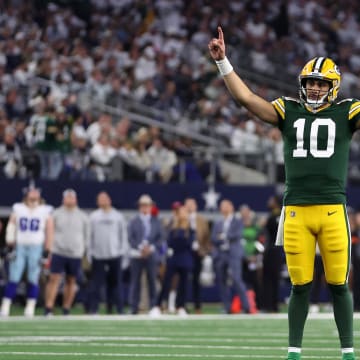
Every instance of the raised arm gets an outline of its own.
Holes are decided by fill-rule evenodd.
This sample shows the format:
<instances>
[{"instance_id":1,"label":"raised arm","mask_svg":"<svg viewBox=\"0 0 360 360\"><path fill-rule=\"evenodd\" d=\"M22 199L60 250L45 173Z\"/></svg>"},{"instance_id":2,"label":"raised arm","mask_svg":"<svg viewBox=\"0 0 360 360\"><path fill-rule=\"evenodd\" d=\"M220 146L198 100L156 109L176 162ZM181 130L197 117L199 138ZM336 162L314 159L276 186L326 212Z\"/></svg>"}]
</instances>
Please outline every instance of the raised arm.
<instances>
[{"instance_id":1,"label":"raised arm","mask_svg":"<svg viewBox=\"0 0 360 360\"><path fill-rule=\"evenodd\" d=\"M276 111L271 103L252 92L239 76L236 73L233 69L229 61L226 57L225 50L225 45L223 32L220 26L218 28L218 38L213 38L208 45L211 56L215 60L221 74L229 91L235 100L245 107L251 112L262 120L272 124L277 124L278 118Z\"/></svg>"}]
</instances>

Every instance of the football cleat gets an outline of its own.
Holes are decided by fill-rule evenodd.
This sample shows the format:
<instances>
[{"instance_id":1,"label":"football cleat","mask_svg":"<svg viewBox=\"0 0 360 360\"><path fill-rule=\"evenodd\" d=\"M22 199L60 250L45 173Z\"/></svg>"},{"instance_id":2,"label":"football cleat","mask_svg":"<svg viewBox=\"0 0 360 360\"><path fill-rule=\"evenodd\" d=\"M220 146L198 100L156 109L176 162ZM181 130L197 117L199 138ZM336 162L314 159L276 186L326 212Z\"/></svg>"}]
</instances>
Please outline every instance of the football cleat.
<instances>
[{"instance_id":1,"label":"football cleat","mask_svg":"<svg viewBox=\"0 0 360 360\"><path fill-rule=\"evenodd\" d=\"M355 356L354 353L343 353L342 356L342 360L355 360Z\"/></svg>"},{"instance_id":2,"label":"football cleat","mask_svg":"<svg viewBox=\"0 0 360 360\"><path fill-rule=\"evenodd\" d=\"M289 352L288 355L287 360L301 360L301 354L299 353L293 352Z\"/></svg>"}]
</instances>

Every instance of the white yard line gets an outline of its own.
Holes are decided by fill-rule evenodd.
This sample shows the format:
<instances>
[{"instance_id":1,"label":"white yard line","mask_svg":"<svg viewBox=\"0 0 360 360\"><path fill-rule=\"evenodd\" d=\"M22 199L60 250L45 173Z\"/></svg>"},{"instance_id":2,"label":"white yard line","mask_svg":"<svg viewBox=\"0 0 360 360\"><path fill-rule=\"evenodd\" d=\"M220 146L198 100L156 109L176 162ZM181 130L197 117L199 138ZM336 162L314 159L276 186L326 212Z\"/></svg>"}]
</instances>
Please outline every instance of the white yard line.
<instances>
[{"instance_id":1,"label":"white yard line","mask_svg":"<svg viewBox=\"0 0 360 360\"><path fill-rule=\"evenodd\" d=\"M95 343L93 342L86 345L88 347L98 347L131 348L144 348L179 349L197 349L202 350L206 349L219 350L249 350L253 351L276 350L287 350L287 346L278 347L274 348L273 346L263 346L221 345L197 345L181 344L177 345L173 344L137 344L115 343ZM322 348L318 347L304 347L304 352L310 351L331 352L338 349L326 347ZM59 342L46 342L46 345L57 346L71 346L75 345L80 346L84 344L81 342L70 343L68 342ZM40 342L22 343L15 342L17 345L20 344L28 346L35 346L44 345L44 342ZM10 341L11 342L4 342L3 346L9 345L13 345L15 343Z\"/></svg>"},{"instance_id":2,"label":"white yard line","mask_svg":"<svg viewBox=\"0 0 360 360\"><path fill-rule=\"evenodd\" d=\"M200 337L184 333L184 337L177 334L171 334L167 337L133 336L77 336L72 336L54 335L46 336L20 335L0 336L0 344L11 343L17 343L24 344L37 342L40 343L47 343L51 342L55 343L60 342L65 342L69 344L74 343L92 343L95 341L104 341L104 343L111 341L117 341L121 344L131 342L144 344L144 342L188 342L192 343L201 342L226 343L232 343L251 342L258 343L259 339L252 336L248 338L249 334L237 333L235 338L233 333L227 337L219 338L217 334L213 337ZM284 343L284 337L287 337L287 334L271 336L265 333L257 334L263 343ZM326 343L333 344L337 336L335 329L332 335L335 338L324 339L308 334L305 335L304 341L308 343Z\"/></svg>"},{"instance_id":3,"label":"white yard line","mask_svg":"<svg viewBox=\"0 0 360 360\"><path fill-rule=\"evenodd\" d=\"M60 336L55 335L53 336L10 336L0 337L0 343L9 342L22 342L26 343L35 341L47 343L50 341L57 342L67 341L68 343L77 342L89 342L105 340L112 341L154 341L171 340L171 338L156 337L122 336Z\"/></svg>"},{"instance_id":4,"label":"white yard line","mask_svg":"<svg viewBox=\"0 0 360 360\"><path fill-rule=\"evenodd\" d=\"M115 353L98 353L70 352L59 353L51 352L12 352L0 352L0 355L14 355L37 356L64 356L93 357L104 357L135 358L139 357L148 358L162 358L166 357L173 358L199 358L203 359L214 358L214 359L218 358L222 359L224 358L228 359L230 358L235 359L239 358L240 359L246 358L257 359L262 359L266 358L271 359L277 359L277 355L256 355L242 354L236 355L232 354L228 355L217 355L211 354L207 355L197 354L149 354L125 353L121 354ZM301 359L339 359L335 356L309 356L303 355Z\"/></svg>"},{"instance_id":5,"label":"white yard line","mask_svg":"<svg viewBox=\"0 0 360 360\"><path fill-rule=\"evenodd\" d=\"M173 338L165 341L175 343L191 342L189 343L208 342L223 344L226 343L231 344L235 343L238 344L242 342L249 343L253 343L258 344L260 340L256 339L247 339L244 341L241 339L223 339L221 340L217 339L213 339L209 340L209 338L194 339L190 338L186 339L177 339ZM319 344L317 343L325 344L329 344L334 345L335 336L334 339L317 339L319 340L306 339L303 341L307 344ZM34 341L27 341L15 340L9 339L11 340L0 340L0 345L9 344L21 344L25 345L34 343ZM283 345L286 341L279 339L268 339L266 340L262 340L262 344L279 344ZM40 341L39 344L50 343L47 341ZM69 345L73 344L70 341L65 343ZM119 346L124 343L119 341ZM55 344L58 342L56 341L53 343ZM108 344L106 343L100 343L103 344ZM80 343L85 343L84 341Z\"/></svg>"},{"instance_id":6,"label":"white yard line","mask_svg":"<svg viewBox=\"0 0 360 360\"><path fill-rule=\"evenodd\" d=\"M66 316L58 315L48 318L41 316L37 316L29 319L22 316L12 316L5 318L0 318L0 322L15 321L23 321L27 322L38 321L71 321L75 320L88 321L142 321L146 320L153 321L190 321L197 320L195 321L222 320L237 321L242 319L251 320L256 320L260 319L265 320L287 319L287 313L275 314L260 314L248 315L215 315L188 315L185 317L179 317L175 315L169 315L165 314L155 318L146 314L140 315L72 315ZM308 319L322 320L323 319L333 319L333 313L321 313L319 314L309 314ZM354 319L360 319L360 313L354 313Z\"/></svg>"}]
</instances>

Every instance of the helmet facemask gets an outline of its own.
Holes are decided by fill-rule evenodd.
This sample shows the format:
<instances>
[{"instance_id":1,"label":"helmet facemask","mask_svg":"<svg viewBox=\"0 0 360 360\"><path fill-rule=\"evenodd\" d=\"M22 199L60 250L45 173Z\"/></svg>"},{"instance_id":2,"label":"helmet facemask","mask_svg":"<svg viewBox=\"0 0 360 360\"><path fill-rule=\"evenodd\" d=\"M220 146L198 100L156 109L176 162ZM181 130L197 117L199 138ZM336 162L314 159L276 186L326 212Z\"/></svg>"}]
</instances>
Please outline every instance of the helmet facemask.
<instances>
[{"instance_id":1,"label":"helmet facemask","mask_svg":"<svg viewBox=\"0 0 360 360\"><path fill-rule=\"evenodd\" d=\"M334 89L330 80L325 79L321 79L314 77L305 77L300 80L301 87L300 85L300 99L310 107L315 109L322 106L333 102L333 91ZM321 90L309 89L306 88L307 81L311 79L326 81L329 85L329 90L325 91ZM308 95L308 91L312 93ZM317 91L317 96L316 94Z\"/></svg>"}]
</instances>

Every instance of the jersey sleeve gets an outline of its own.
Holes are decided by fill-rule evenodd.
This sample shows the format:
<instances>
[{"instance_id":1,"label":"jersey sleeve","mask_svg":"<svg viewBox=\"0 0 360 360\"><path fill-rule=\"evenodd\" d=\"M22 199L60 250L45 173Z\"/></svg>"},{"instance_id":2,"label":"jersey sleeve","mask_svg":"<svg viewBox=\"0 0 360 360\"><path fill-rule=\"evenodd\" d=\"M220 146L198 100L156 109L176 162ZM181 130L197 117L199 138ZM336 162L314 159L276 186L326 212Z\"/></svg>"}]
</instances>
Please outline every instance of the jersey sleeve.
<instances>
[{"instance_id":1,"label":"jersey sleeve","mask_svg":"<svg viewBox=\"0 0 360 360\"><path fill-rule=\"evenodd\" d=\"M282 97L276 99L271 102L278 116L278 126L282 131L283 126L283 122L285 119L285 103L284 98L280 98Z\"/></svg>"},{"instance_id":2,"label":"jersey sleeve","mask_svg":"<svg viewBox=\"0 0 360 360\"><path fill-rule=\"evenodd\" d=\"M349 119L349 125L352 132L355 132L357 128L357 124L360 119L360 101L356 99L357 100L353 100L349 110L348 121Z\"/></svg>"}]
</instances>

